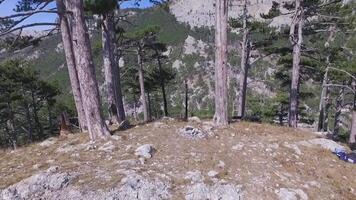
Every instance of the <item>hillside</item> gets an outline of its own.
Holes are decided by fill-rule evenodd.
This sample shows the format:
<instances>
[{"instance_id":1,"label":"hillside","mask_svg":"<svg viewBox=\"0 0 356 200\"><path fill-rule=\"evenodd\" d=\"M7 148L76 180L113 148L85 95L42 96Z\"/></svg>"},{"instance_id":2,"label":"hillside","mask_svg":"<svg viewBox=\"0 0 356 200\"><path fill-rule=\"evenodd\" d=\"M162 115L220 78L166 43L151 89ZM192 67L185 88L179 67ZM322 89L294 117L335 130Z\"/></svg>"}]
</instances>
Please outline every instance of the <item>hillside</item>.
<instances>
[{"instance_id":1,"label":"hillside","mask_svg":"<svg viewBox=\"0 0 356 200\"><path fill-rule=\"evenodd\" d=\"M138 125L124 131L116 132L110 141L91 143L85 134L77 134L64 137L54 138L13 151L0 151L0 199L136 199L140 200L157 199L206 199L217 200L256 199L275 200L307 199L330 200L351 200L356 198L356 180L354 176L356 169L354 165L339 160L330 150L343 147L336 143L309 132L263 124L237 123L221 129L214 128L211 122L195 119L187 123L166 119L146 125ZM189 125L197 128L199 134L182 134L181 129Z\"/></svg>"},{"instance_id":2,"label":"hillside","mask_svg":"<svg viewBox=\"0 0 356 200\"><path fill-rule=\"evenodd\" d=\"M181 117L184 111L183 105L185 92L184 80L188 81L190 115L205 118L213 117L214 85L213 79L214 67L214 31L211 26L214 16L208 13L213 11L213 4L212 0L206 1L175 0L170 4L169 9L158 7L143 9L124 9L123 14L130 23L121 23L122 27L128 32L152 25L161 27L159 38L161 42L167 43L168 47L166 54L169 58L164 64L165 68L172 69L176 76L167 86L168 106L169 113L175 117ZM58 100L62 104L71 110L75 110L69 82L69 78L65 61L60 35L55 35L44 40L37 46L25 49L10 55L13 57L23 57L32 61L34 68L40 72L43 79L57 84L62 92ZM277 58L267 57L256 61L251 67L248 79L247 104L247 117L268 122L272 122L277 119L270 112L274 100L279 90L274 86L279 83L275 78L275 72L282 67L278 65ZM237 104L236 99L238 88L238 81L240 77L241 34L235 29L229 35L229 64L228 68L229 80L229 94L230 98L228 102L230 112L229 116L235 116ZM318 98L320 94L320 82L309 81L301 83L301 87L306 94L301 101L302 122L314 123L318 109ZM96 27L91 27L92 46L97 76L102 96L105 96L103 86L103 73L101 51L101 37ZM258 19L261 13L265 13L272 4L271 0L252 1L248 8L252 16ZM140 112L141 108L135 95L124 90L125 108L128 116L135 116L135 109ZM158 90L152 92L151 98L153 116L161 116L162 98ZM125 55L121 63L122 79L128 78L125 74L126 69L137 66L135 55ZM231 17L237 17L240 8L239 3L233 3L230 8ZM285 16L275 25L279 26L288 23L289 17ZM156 67L156 63L145 63L145 69L151 69ZM252 52L253 57L263 57L262 52L256 51ZM203 13L199 12L199 8L206 8ZM9 55L0 55L0 58L7 58ZM274 45L284 46L283 42ZM253 37L260 38L260 34ZM127 87L124 82L123 88Z\"/></svg>"}]
</instances>

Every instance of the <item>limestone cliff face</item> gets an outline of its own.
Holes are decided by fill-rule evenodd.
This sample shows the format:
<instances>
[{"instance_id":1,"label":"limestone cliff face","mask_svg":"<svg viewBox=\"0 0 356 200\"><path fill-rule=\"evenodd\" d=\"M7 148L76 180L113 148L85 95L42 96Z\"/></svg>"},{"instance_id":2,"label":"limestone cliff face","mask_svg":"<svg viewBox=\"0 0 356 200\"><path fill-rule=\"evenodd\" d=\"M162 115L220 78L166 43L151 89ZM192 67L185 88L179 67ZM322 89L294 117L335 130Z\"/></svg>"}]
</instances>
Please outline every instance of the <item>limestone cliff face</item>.
<instances>
[{"instance_id":1,"label":"limestone cliff face","mask_svg":"<svg viewBox=\"0 0 356 200\"><path fill-rule=\"evenodd\" d=\"M215 9L214 5L216 0L173 0L170 6L170 10L172 14L176 16L177 20L180 22L189 24L192 27L201 27L206 26L210 27L215 25ZM292 0L249 0L248 11L251 16L257 19L261 19L260 14L263 13L267 13L271 7L273 1L280 3ZM242 0L231 0L229 8L229 17L235 18L241 15L242 5ZM284 16L282 17L277 17L271 24L275 26L279 26L290 22L290 16Z\"/></svg>"}]
</instances>

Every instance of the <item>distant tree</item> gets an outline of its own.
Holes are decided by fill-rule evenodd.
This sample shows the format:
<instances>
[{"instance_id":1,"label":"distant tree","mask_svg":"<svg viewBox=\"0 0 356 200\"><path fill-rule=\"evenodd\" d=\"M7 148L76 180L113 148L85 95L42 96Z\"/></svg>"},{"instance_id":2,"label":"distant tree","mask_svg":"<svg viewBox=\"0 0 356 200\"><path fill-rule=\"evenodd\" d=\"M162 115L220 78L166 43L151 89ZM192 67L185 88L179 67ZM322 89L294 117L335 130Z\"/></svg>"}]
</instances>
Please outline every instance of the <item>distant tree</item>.
<instances>
[{"instance_id":1,"label":"distant tree","mask_svg":"<svg viewBox=\"0 0 356 200\"><path fill-rule=\"evenodd\" d=\"M133 48L137 56L138 73L139 77L139 82L141 94L141 101L143 108L144 118L144 122L148 122L150 119L149 120L149 115L147 103L145 86L144 73L144 71L145 49L149 46L147 46L149 42L159 30L159 28L155 26L150 26L131 32L126 33L125 35L128 40L129 44L129 46Z\"/></svg>"},{"instance_id":2,"label":"distant tree","mask_svg":"<svg viewBox=\"0 0 356 200\"><path fill-rule=\"evenodd\" d=\"M0 144L3 145L10 144L14 149L19 144L24 144L30 141L45 139L49 135L53 134L57 131L54 121L56 113L55 109L57 105L56 98L60 93L57 87L49 83L39 79L39 74L31 69L28 63L18 60L10 60L0 64Z\"/></svg>"}]
</instances>

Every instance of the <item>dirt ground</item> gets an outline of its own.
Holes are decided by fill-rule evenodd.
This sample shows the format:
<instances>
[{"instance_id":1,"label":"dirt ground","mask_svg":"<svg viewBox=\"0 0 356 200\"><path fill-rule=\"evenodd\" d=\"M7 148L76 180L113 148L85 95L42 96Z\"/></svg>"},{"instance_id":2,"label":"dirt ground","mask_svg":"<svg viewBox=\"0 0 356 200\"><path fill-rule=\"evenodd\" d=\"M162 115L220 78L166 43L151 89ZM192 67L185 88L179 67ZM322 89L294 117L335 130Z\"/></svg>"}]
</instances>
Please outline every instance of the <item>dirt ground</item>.
<instances>
[{"instance_id":1,"label":"dirt ground","mask_svg":"<svg viewBox=\"0 0 356 200\"><path fill-rule=\"evenodd\" d=\"M65 138L53 138L44 142L21 148L16 151L0 151L0 189L4 188L49 167L54 165L59 166L61 170L80 174L73 183L79 186L100 189L115 187L124 176L120 171L125 170L133 170L153 176L167 176L172 182L172 193L175 199L184 199L184 192L182 188L191 182L185 178L188 171L200 171L204 178L204 182L209 183L217 179L240 185L243 193L243 199L265 199L263 200L278 199L278 191L282 188L288 188L294 190L302 190L310 199L341 200L347 199L352 200L356 199L356 165L341 161L329 151L317 146L309 147L293 144L318 137L314 133L270 125L242 122L232 124L225 128L213 130L214 136L207 139L192 140L183 137L176 133L178 129L186 126L188 122L166 121L161 123L155 122L144 125L139 125L127 130L115 132L115 138L108 141L115 146L109 150L101 149L109 142L105 141L90 145L94 150L85 149L91 143L85 133L70 135ZM152 158L147 160L145 164L129 162L139 160L134 154L136 148L144 144L152 144L156 150ZM207 173L212 170L219 172L215 178L210 178ZM201 123L194 122L188 123L196 127L202 127Z\"/></svg>"}]
</instances>

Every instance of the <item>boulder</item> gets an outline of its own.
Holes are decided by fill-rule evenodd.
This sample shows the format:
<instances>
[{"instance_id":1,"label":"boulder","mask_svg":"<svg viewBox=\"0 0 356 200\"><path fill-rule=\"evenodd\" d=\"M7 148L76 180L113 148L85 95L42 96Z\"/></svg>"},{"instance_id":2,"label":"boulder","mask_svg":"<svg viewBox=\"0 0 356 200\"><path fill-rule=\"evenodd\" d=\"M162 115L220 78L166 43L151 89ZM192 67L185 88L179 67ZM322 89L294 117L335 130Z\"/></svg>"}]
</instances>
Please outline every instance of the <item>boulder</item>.
<instances>
[{"instance_id":1,"label":"boulder","mask_svg":"<svg viewBox=\"0 0 356 200\"><path fill-rule=\"evenodd\" d=\"M140 157L147 158L151 158L155 150L155 149L152 144L146 144L144 145L143 145L137 148L135 152L135 155Z\"/></svg>"},{"instance_id":2,"label":"boulder","mask_svg":"<svg viewBox=\"0 0 356 200\"><path fill-rule=\"evenodd\" d=\"M309 147L315 146L319 146L325 149L329 150L333 152L335 152L336 149L344 150L344 151L346 150L345 147L331 140L323 138L315 138L317 139L313 139L305 141L298 142L298 144Z\"/></svg>"},{"instance_id":3,"label":"boulder","mask_svg":"<svg viewBox=\"0 0 356 200\"><path fill-rule=\"evenodd\" d=\"M242 196L240 186L232 184L216 183L212 185L208 185L204 183L196 183L196 184L189 186L186 187L186 191L185 198L187 200L209 199L210 200L236 200L241 199Z\"/></svg>"},{"instance_id":4,"label":"boulder","mask_svg":"<svg viewBox=\"0 0 356 200\"><path fill-rule=\"evenodd\" d=\"M303 190L299 189L281 188L280 189L275 191L275 192L277 195L279 200L308 200L308 196L307 195Z\"/></svg>"},{"instance_id":5,"label":"boulder","mask_svg":"<svg viewBox=\"0 0 356 200\"><path fill-rule=\"evenodd\" d=\"M195 128L191 126L187 126L184 128L182 128L178 130L178 133L184 137L190 139L203 139L208 137L208 134L202 130L198 128Z\"/></svg>"}]
</instances>

